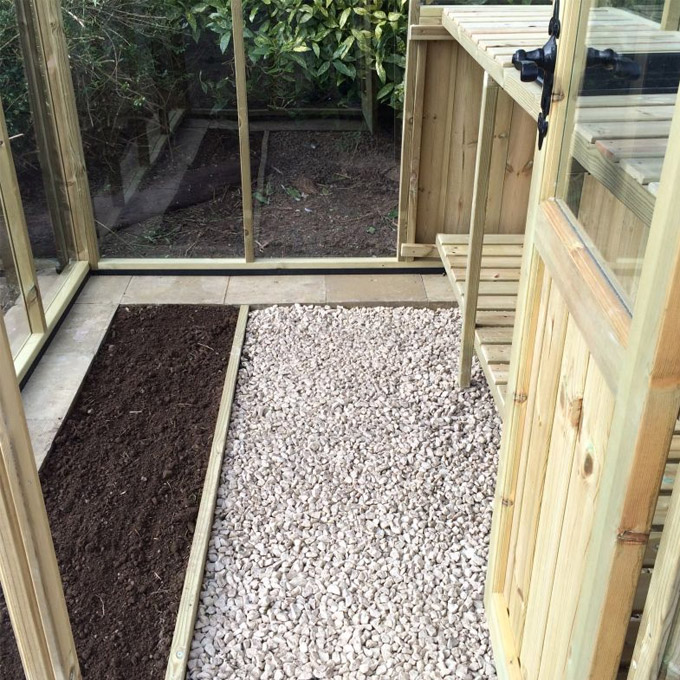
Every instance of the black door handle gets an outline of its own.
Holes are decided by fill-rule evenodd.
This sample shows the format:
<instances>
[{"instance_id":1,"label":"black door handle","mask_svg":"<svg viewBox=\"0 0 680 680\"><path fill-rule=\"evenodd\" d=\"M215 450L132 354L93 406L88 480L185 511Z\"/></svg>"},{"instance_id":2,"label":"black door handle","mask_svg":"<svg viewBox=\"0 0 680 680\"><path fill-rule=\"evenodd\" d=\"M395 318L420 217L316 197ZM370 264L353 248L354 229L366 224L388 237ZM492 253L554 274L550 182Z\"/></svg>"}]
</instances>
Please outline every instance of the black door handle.
<instances>
[{"instance_id":1,"label":"black door handle","mask_svg":"<svg viewBox=\"0 0 680 680\"><path fill-rule=\"evenodd\" d=\"M541 112L538 119L538 148L541 149L548 130L548 122L547 118L550 112L553 89L554 76L557 58L557 40L560 34L561 27L559 17L559 0L555 0L553 16L550 20L548 31L550 37L543 47L528 51L519 48L512 57L512 62L516 69L520 71L520 79L524 82L534 82L541 76L543 80L543 87L541 97Z\"/></svg>"}]
</instances>

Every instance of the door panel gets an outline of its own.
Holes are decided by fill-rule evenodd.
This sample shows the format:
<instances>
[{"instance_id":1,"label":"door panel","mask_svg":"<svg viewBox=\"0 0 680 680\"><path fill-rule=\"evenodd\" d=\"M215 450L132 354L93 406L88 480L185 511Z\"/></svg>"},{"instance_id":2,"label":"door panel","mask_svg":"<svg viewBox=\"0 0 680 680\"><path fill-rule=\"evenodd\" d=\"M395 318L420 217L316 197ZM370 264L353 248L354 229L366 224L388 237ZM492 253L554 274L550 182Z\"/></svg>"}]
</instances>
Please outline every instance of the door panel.
<instances>
[{"instance_id":1,"label":"door panel","mask_svg":"<svg viewBox=\"0 0 680 680\"><path fill-rule=\"evenodd\" d=\"M620 8L575 0L564 7L546 147L536 155L511 362L487 590L487 605L499 677L532 680L607 680L616 677L625 643L635 642L630 613L643 607L648 573L637 590L651 532L654 509L680 402L680 360L656 343L664 328L673 326L678 295L671 282L680 278L664 247L680 248L680 238L669 214L669 182L680 175L680 117L675 115L680 62L680 33L663 32L653 22ZM657 195L663 208L656 212Z\"/></svg>"}]
</instances>

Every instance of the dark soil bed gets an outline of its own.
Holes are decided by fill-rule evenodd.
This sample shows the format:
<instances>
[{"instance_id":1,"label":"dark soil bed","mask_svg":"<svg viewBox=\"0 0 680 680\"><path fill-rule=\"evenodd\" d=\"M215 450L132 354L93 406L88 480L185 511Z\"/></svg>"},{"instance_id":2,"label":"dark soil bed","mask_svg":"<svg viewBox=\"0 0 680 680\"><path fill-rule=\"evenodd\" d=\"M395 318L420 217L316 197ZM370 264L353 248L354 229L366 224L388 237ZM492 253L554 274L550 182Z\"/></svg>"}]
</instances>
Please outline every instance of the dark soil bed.
<instances>
[{"instance_id":1,"label":"dark soil bed","mask_svg":"<svg viewBox=\"0 0 680 680\"><path fill-rule=\"evenodd\" d=\"M391 132L381 130L372 135L367 132L316 132L298 131L272 132L269 137L266 182L259 200L262 205L261 221L256 233L256 253L258 257L349 257L394 256L396 252L396 234L399 180L399 144Z\"/></svg>"},{"instance_id":2,"label":"dark soil bed","mask_svg":"<svg viewBox=\"0 0 680 680\"><path fill-rule=\"evenodd\" d=\"M230 349L238 313L235 308L162 306L119 308L72 411L57 437L40 474L83 676L87 680L159 679L164 676ZM0 680L17 680L23 677L4 602L0 602Z\"/></svg>"}]
</instances>

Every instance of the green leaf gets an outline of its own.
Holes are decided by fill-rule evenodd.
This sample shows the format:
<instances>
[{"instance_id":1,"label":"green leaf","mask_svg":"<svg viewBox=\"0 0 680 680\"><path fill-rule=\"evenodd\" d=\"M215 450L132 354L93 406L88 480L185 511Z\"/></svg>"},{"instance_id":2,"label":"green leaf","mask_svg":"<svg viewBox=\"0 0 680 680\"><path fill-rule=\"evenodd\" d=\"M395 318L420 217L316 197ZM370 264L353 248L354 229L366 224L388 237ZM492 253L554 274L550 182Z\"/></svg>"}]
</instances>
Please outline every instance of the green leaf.
<instances>
[{"instance_id":1,"label":"green leaf","mask_svg":"<svg viewBox=\"0 0 680 680\"><path fill-rule=\"evenodd\" d=\"M338 60L334 60L333 65L337 71L351 78L356 77L356 68L351 64L346 64Z\"/></svg>"},{"instance_id":2,"label":"green leaf","mask_svg":"<svg viewBox=\"0 0 680 680\"><path fill-rule=\"evenodd\" d=\"M377 99L381 101L386 97L393 92L396 85L392 82L385 84L378 92L377 95Z\"/></svg>"},{"instance_id":3,"label":"green leaf","mask_svg":"<svg viewBox=\"0 0 680 680\"><path fill-rule=\"evenodd\" d=\"M219 42L220 49L223 54L227 51L231 40L231 32L222 35L220 39L220 44Z\"/></svg>"},{"instance_id":4,"label":"green leaf","mask_svg":"<svg viewBox=\"0 0 680 680\"><path fill-rule=\"evenodd\" d=\"M347 7L342 13L340 17L339 24L340 28L343 28L347 22L352 11L352 7Z\"/></svg>"}]
</instances>

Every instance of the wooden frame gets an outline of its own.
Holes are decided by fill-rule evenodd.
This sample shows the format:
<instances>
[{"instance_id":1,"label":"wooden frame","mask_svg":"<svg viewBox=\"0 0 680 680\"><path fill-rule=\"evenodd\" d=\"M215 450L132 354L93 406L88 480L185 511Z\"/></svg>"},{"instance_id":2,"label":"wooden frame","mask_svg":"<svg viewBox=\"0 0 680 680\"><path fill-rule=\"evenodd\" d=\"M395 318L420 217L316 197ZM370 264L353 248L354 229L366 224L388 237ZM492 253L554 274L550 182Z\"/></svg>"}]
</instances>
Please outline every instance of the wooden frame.
<instances>
[{"instance_id":1,"label":"wooden frame","mask_svg":"<svg viewBox=\"0 0 680 680\"><path fill-rule=\"evenodd\" d=\"M252 182L251 175L250 140L246 77L246 62L244 38L244 25L242 0L232 0L233 41L236 76L236 88L240 150L244 250L246 263L254 261L254 235Z\"/></svg>"},{"instance_id":2,"label":"wooden frame","mask_svg":"<svg viewBox=\"0 0 680 680\"><path fill-rule=\"evenodd\" d=\"M312 270L320 272L338 270L355 270L432 269L438 270L442 268L441 261L424 261L406 262L400 261L395 257L383 257L367 258L282 258L258 259L250 263L242 259L198 259L194 260L180 259L112 259L100 261L98 271L108 271L143 272L168 270L205 272L226 271L237 271L246 273L250 271L285 271Z\"/></svg>"},{"instance_id":3,"label":"wooden frame","mask_svg":"<svg viewBox=\"0 0 680 680\"><path fill-rule=\"evenodd\" d=\"M475 171L467 266L466 271L464 305L461 311L462 319L461 340L458 377L459 386L464 388L469 387L474 349L481 266L488 197L492 149L499 87L485 71L483 89Z\"/></svg>"},{"instance_id":4,"label":"wooden frame","mask_svg":"<svg viewBox=\"0 0 680 680\"><path fill-rule=\"evenodd\" d=\"M82 143L59 0L15 0L24 61L29 82L29 90L42 162L51 180L49 184L55 189L60 224L71 231L76 251L76 259L88 261L91 267L97 268L98 250L92 205Z\"/></svg>"},{"instance_id":5,"label":"wooden frame","mask_svg":"<svg viewBox=\"0 0 680 680\"><path fill-rule=\"evenodd\" d=\"M77 680L81 678L58 568L36 466L13 364L4 322L0 322L0 577L27 680Z\"/></svg>"},{"instance_id":6,"label":"wooden frame","mask_svg":"<svg viewBox=\"0 0 680 680\"><path fill-rule=\"evenodd\" d=\"M43 333L46 329L46 323L28 232L5 120L4 109L0 98L0 201L4 223L8 236L17 273L19 286L28 317L31 333Z\"/></svg>"}]
</instances>

